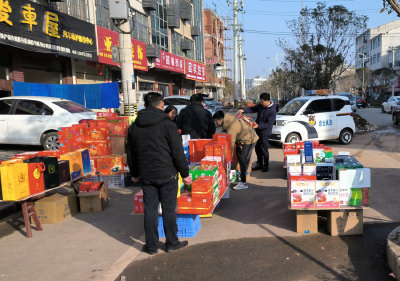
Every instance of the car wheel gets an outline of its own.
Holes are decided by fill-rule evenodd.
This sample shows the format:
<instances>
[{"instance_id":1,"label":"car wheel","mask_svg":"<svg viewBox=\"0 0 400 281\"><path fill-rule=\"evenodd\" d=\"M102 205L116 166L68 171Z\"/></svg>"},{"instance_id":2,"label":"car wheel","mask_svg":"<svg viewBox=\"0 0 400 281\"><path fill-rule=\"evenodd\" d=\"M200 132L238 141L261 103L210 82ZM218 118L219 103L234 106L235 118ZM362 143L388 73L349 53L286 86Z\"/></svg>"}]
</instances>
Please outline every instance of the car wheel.
<instances>
[{"instance_id":1,"label":"car wheel","mask_svg":"<svg viewBox=\"0 0 400 281\"><path fill-rule=\"evenodd\" d=\"M353 134L350 129L345 129L341 131L339 138L339 142L344 145L346 145L350 144L353 138Z\"/></svg>"},{"instance_id":2,"label":"car wheel","mask_svg":"<svg viewBox=\"0 0 400 281\"><path fill-rule=\"evenodd\" d=\"M394 115L393 114L392 119L394 125L398 125L399 123L398 119L397 121L397 117L398 116Z\"/></svg>"},{"instance_id":3,"label":"car wheel","mask_svg":"<svg viewBox=\"0 0 400 281\"><path fill-rule=\"evenodd\" d=\"M288 135L285 140L285 143L294 143L300 141L301 139L299 135L300 134L295 133L292 133L288 134Z\"/></svg>"},{"instance_id":4,"label":"car wheel","mask_svg":"<svg viewBox=\"0 0 400 281\"><path fill-rule=\"evenodd\" d=\"M386 113L385 112L383 105L381 109L382 113Z\"/></svg>"},{"instance_id":5,"label":"car wheel","mask_svg":"<svg viewBox=\"0 0 400 281\"><path fill-rule=\"evenodd\" d=\"M46 150L59 150L60 148L58 137L58 135L56 132L53 132L46 134L43 139L43 148Z\"/></svg>"}]
</instances>

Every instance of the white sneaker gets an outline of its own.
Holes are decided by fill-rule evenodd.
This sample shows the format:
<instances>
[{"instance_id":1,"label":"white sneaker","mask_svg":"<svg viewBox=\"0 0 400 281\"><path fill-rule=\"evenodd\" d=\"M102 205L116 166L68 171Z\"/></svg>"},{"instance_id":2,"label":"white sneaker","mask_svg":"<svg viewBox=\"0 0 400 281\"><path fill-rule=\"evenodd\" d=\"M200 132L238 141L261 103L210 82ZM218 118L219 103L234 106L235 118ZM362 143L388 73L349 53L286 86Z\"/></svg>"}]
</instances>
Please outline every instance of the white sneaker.
<instances>
[{"instance_id":1,"label":"white sneaker","mask_svg":"<svg viewBox=\"0 0 400 281\"><path fill-rule=\"evenodd\" d=\"M247 189L248 187L247 183L243 183L241 182L234 187L233 188L234 190L238 190Z\"/></svg>"}]
</instances>

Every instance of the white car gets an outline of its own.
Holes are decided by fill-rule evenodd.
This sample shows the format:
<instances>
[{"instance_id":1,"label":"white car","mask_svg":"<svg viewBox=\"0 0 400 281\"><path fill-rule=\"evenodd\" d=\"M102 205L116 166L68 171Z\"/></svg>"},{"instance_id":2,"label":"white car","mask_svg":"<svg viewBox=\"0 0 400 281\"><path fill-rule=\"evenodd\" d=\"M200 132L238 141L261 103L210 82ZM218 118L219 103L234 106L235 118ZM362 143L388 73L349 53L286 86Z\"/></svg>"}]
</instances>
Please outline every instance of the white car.
<instances>
[{"instance_id":1,"label":"white car","mask_svg":"<svg viewBox=\"0 0 400 281\"><path fill-rule=\"evenodd\" d=\"M59 149L57 128L61 127L68 127L74 124L78 124L81 119L96 119L96 113L85 107L72 101L58 98L35 96L18 96L16 97L0 98L0 143L5 144L37 145L41 145L47 150Z\"/></svg>"},{"instance_id":2,"label":"white car","mask_svg":"<svg viewBox=\"0 0 400 281\"><path fill-rule=\"evenodd\" d=\"M381 109L383 113L388 112L388 113L392 113L392 106L396 105L400 100L400 96L392 96L394 97L390 97L387 102L382 103L382 107Z\"/></svg>"},{"instance_id":3,"label":"white car","mask_svg":"<svg viewBox=\"0 0 400 281\"><path fill-rule=\"evenodd\" d=\"M270 142L290 143L302 140L325 140L338 139L343 144L348 144L352 141L355 130L355 125L349 99L343 96L311 96L307 97L302 97L294 99L287 104L277 113L276 122L273 127Z\"/></svg>"},{"instance_id":4,"label":"white car","mask_svg":"<svg viewBox=\"0 0 400 281\"><path fill-rule=\"evenodd\" d=\"M164 110L167 106L172 105L176 107L178 112L177 113L179 116L180 111L188 105L190 104L190 96L171 95L173 96L170 96L166 97L163 99L164 103ZM210 101L205 101L204 108L208 110L213 114L217 111ZM137 111L144 109L144 105L139 106L138 104L137 109Z\"/></svg>"}]
</instances>

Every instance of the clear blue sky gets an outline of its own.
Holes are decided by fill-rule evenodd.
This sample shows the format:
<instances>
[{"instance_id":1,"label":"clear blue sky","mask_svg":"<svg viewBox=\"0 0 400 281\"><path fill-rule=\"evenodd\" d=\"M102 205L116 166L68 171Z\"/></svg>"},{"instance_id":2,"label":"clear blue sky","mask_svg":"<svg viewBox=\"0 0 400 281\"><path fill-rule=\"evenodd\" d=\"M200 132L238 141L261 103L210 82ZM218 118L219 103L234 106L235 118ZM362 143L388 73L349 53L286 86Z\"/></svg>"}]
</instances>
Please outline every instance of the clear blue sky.
<instances>
[{"instance_id":1,"label":"clear blue sky","mask_svg":"<svg viewBox=\"0 0 400 281\"><path fill-rule=\"evenodd\" d=\"M262 70L267 70L271 67L276 67L276 61L267 59L266 57L274 57L276 53L280 54L284 52L277 46L276 41L279 37L285 37L285 35L279 35L280 32L290 32L286 25L286 20L298 18L301 7L301 0L243 0L245 14L239 13L239 22L244 23L244 30L257 30L271 32L275 34L264 34L244 33L245 41L245 54L247 58L246 78L252 78L256 76L267 76L270 72ZM327 6L342 5L360 15L364 15L368 16L369 20L367 24L369 28L373 28L391 21L399 19L395 13L388 15L386 11L380 14L380 11L383 7L383 0L326 0ZM233 18L232 8L228 7L226 0L204 0L204 8L209 8L214 10L216 4L217 12L220 16ZM304 6L315 7L318 1L304 0ZM283 56L279 56L279 63L283 61Z\"/></svg>"}]
</instances>

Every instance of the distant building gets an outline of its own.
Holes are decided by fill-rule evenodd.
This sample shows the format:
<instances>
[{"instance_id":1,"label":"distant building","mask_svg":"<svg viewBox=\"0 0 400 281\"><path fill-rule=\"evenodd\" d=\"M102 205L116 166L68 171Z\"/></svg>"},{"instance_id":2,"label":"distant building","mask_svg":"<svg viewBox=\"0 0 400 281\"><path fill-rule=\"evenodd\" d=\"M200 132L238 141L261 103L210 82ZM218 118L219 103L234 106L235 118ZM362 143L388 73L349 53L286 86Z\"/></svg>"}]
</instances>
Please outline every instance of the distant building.
<instances>
[{"instance_id":1,"label":"distant building","mask_svg":"<svg viewBox=\"0 0 400 281\"><path fill-rule=\"evenodd\" d=\"M267 79L257 76L254 78L249 78L245 80L245 85L246 91L249 91L254 88L257 87L261 86Z\"/></svg>"},{"instance_id":2,"label":"distant building","mask_svg":"<svg viewBox=\"0 0 400 281\"><path fill-rule=\"evenodd\" d=\"M376 28L369 28L356 38L356 43L355 47L356 51L356 58L355 63L356 69L363 67L363 57L359 55L364 53L364 67L374 70L385 67L396 69L400 69L400 38L398 35L400 32L400 20L396 20L380 26ZM393 59L391 47L395 47L395 59Z\"/></svg>"}]
</instances>

